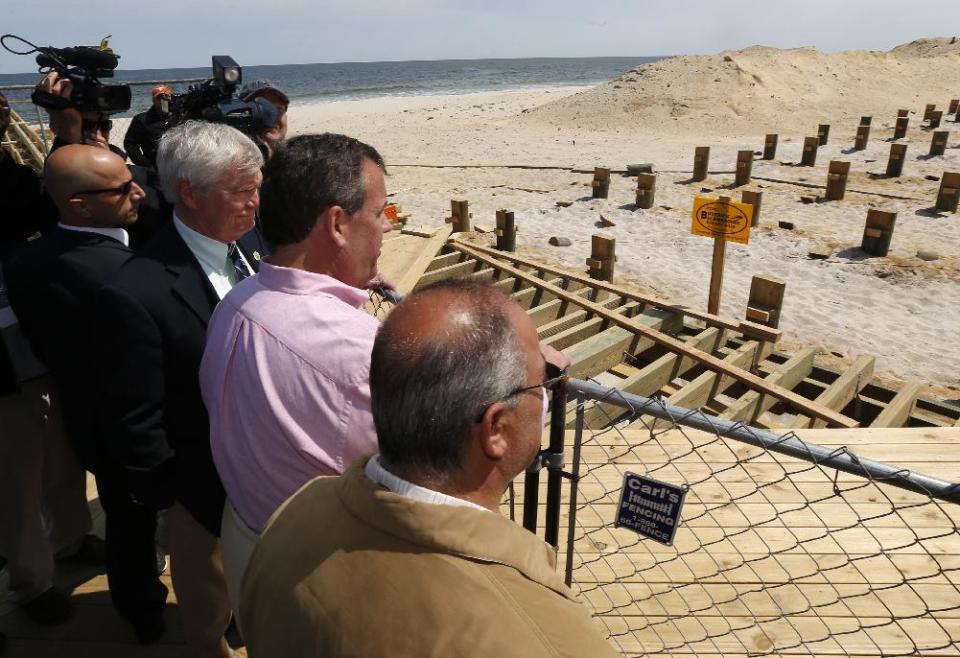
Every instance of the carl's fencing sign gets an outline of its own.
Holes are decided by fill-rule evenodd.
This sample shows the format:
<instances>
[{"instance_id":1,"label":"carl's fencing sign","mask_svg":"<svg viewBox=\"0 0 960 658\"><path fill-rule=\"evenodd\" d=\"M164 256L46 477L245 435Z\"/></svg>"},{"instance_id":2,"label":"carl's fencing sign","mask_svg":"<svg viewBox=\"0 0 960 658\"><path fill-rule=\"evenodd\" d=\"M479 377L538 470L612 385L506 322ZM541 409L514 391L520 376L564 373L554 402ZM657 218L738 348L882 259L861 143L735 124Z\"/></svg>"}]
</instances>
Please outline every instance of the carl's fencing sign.
<instances>
[{"instance_id":1,"label":"carl's fencing sign","mask_svg":"<svg viewBox=\"0 0 960 658\"><path fill-rule=\"evenodd\" d=\"M614 527L624 527L666 545L672 545L676 530L679 522L686 489L628 472L625 475Z\"/></svg>"}]
</instances>

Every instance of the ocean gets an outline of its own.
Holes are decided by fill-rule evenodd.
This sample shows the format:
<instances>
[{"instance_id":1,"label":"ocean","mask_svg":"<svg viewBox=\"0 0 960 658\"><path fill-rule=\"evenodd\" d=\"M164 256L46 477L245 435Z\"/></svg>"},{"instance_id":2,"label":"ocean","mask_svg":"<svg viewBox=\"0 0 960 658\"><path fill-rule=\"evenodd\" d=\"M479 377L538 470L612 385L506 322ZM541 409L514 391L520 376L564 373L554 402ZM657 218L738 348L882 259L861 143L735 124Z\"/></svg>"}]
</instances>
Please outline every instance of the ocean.
<instances>
[{"instance_id":1,"label":"ocean","mask_svg":"<svg viewBox=\"0 0 960 658\"><path fill-rule=\"evenodd\" d=\"M539 58L307 64L256 66L243 67L243 81L269 78L286 92L294 104L349 100L387 96L440 95L540 87L593 85L609 80L640 64L659 60L663 57L596 57L592 58ZM160 81L211 77L210 68L178 68L169 69L118 70L114 78L117 82ZM145 110L150 104L149 86L134 86L132 109L123 116ZM0 78L0 90L9 85L36 84L38 74L2 74ZM8 98L24 101L29 95L29 91L8 92ZM174 84L175 92L185 91L188 84Z\"/></svg>"}]
</instances>

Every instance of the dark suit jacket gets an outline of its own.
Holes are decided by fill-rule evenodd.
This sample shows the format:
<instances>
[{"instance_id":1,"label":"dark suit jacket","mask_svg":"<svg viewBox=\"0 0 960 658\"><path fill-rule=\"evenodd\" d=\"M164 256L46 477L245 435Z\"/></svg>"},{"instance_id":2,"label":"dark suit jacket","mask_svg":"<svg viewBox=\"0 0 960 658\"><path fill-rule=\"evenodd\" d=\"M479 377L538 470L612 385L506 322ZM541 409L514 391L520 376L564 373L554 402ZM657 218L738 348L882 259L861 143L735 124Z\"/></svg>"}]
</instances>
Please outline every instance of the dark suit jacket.
<instances>
[{"instance_id":1,"label":"dark suit jacket","mask_svg":"<svg viewBox=\"0 0 960 658\"><path fill-rule=\"evenodd\" d=\"M178 501L213 534L218 535L225 494L212 458L209 440L209 420L200 395L198 372L204 348L208 321L219 299L203 270L171 222L162 228L155 238L123 267L110 285L103 287L98 296L98 311L102 326L100 383L103 397L103 430L130 475L130 489L142 502L162 509ZM238 242L248 262L257 270L260 261L252 252L267 253L256 228Z\"/></svg>"},{"instance_id":2,"label":"dark suit jacket","mask_svg":"<svg viewBox=\"0 0 960 658\"><path fill-rule=\"evenodd\" d=\"M99 403L94 387L95 296L100 287L113 276L133 253L119 241L94 233L70 231L55 227L45 233L43 237L15 248L4 263L4 275L11 305L34 352L50 369L59 388L67 434L76 447L82 463L88 470L97 471L98 451L97 410Z\"/></svg>"}]
</instances>

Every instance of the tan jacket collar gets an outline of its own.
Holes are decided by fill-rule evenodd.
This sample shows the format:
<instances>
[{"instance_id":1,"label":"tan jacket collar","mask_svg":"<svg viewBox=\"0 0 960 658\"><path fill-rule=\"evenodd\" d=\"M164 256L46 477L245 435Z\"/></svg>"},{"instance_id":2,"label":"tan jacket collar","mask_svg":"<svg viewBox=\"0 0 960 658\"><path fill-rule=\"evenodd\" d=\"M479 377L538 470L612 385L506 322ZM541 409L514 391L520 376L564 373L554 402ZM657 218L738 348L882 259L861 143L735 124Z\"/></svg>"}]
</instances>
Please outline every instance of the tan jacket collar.
<instances>
[{"instance_id":1,"label":"tan jacket collar","mask_svg":"<svg viewBox=\"0 0 960 658\"><path fill-rule=\"evenodd\" d=\"M515 569L528 578L572 600L574 596L556 571L556 551L529 531L497 514L468 508L424 503L397 495L377 485L363 474L363 460L350 467L339 480L336 487L339 498L346 509L363 522L399 539L411 542L433 552L450 554L477 561L501 564Z\"/></svg>"}]
</instances>

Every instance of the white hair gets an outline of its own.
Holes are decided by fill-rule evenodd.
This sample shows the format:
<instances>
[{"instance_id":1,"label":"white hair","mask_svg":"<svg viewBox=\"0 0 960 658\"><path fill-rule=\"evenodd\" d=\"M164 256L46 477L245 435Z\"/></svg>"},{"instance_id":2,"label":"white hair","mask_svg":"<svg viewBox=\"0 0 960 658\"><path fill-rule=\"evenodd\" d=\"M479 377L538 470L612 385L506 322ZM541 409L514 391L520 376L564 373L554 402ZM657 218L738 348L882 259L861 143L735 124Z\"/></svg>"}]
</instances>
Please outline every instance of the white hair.
<instances>
[{"instance_id":1,"label":"white hair","mask_svg":"<svg viewBox=\"0 0 960 658\"><path fill-rule=\"evenodd\" d=\"M172 203L178 203L177 181L185 180L201 192L206 192L226 176L251 172L261 169L264 163L262 154L253 141L238 130L228 125L201 121L189 121L168 130L160 140L157 155L157 166L161 187L167 200Z\"/></svg>"}]
</instances>

